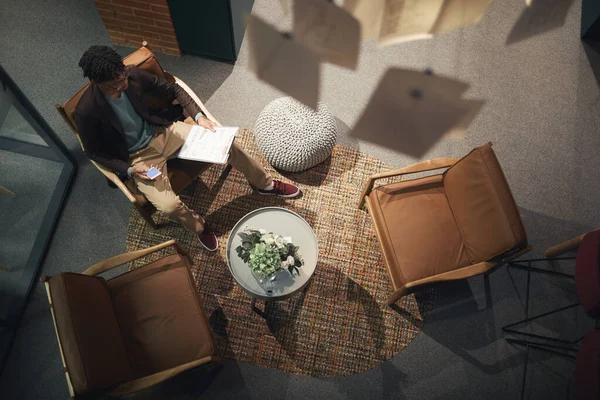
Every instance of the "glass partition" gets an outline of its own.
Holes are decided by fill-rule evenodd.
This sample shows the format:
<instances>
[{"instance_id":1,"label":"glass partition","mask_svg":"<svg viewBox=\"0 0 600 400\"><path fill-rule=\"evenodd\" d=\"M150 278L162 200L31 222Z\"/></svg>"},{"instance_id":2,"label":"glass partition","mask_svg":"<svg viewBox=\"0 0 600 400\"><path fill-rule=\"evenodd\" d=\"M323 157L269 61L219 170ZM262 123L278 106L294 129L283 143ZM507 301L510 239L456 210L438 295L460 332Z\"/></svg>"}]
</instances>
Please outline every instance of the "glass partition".
<instances>
[{"instance_id":1,"label":"glass partition","mask_svg":"<svg viewBox=\"0 0 600 400\"><path fill-rule=\"evenodd\" d=\"M0 65L0 250L0 372L9 350L29 293L45 251L66 194L75 171L75 162L57 136Z\"/></svg>"}]
</instances>

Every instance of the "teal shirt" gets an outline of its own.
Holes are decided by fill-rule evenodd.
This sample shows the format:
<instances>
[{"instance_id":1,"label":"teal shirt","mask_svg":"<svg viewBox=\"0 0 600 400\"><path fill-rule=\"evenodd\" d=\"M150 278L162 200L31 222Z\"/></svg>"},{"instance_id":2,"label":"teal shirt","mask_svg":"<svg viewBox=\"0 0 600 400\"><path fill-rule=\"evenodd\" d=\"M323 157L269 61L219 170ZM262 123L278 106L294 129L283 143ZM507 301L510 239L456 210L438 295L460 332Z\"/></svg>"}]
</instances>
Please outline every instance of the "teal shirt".
<instances>
[{"instance_id":1,"label":"teal shirt","mask_svg":"<svg viewBox=\"0 0 600 400\"><path fill-rule=\"evenodd\" d=\"M153 137L156 129L156 126L143 120L135 110L124 91L119 98L111 98L106 96L106 99L116 114L122 126L124 131L129 154L134 153L146 147Z\"/></svg>"}]
</instances>

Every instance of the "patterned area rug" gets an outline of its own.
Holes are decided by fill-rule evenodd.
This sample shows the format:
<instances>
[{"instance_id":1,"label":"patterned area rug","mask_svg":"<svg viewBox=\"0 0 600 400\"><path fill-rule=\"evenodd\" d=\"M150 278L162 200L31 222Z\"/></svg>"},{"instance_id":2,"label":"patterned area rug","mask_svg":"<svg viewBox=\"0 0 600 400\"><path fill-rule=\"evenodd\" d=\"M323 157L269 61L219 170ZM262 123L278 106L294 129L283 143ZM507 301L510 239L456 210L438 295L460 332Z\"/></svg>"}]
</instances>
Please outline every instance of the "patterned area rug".
<instances>
[{"instance_id":1,"label":"patterned area rug","mask_svg":"<svg viewBox=\"0 0 600 400\"><path fill-rule=\"evenodd\" d=\"M194 276L222 356L292 373L323 377L351 375L368 370L393 357L413 340L423 325L423 318L433 307L433 291L427 290L404 297L393 309L384 304L392 290L369 216L355 207L363 185L369 176L389 168L377 159L348 148L336 146L331 157L320 165L301 173L285 173L283 178L296 182L304 192L301 198L290 200L260 196L252 191L243 175L235 170L227 171L222 166L214 165L180 195L187 205L201 213L217 232L221 246L219 252L211 253L203 250L193 236L179 225L158 214L154 217L166 225L157 230L150 228L134 209L130 217L127 239L127 251L143 248L174 238L188 250L194 260ZM235 283L226 264L225 248L229 233L237 221L251 210L267 206L281 206L297 212L313 227L319 241L319 261L310 284L304 292L281 302L257 302L260 313L252 310L250 298ZM252 132L242 131L237 140L250 155L267 165L257 150ZM273 176L281 178L281 174L268 167ZM149 261L142 260L132 269ZM165 254L157 254L152 258L159 258Z\"/></svg>"}]
</instances>

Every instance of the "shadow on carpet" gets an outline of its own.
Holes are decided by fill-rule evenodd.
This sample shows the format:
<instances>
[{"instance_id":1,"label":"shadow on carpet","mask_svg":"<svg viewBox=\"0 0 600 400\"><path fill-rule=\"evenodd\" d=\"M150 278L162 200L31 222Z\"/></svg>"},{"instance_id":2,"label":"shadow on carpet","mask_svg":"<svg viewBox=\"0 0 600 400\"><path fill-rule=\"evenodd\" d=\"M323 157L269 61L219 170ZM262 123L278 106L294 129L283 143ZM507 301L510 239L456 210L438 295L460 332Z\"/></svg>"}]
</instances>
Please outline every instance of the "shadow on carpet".
<instances>
[{"instance_id":1,"label":"shadow on carpet","mask_svg":"<svg viewBox=\"0 0 600 400\"><path fill-rule=\"evenodd\" d=\"M165 226L153 231L133 209L130 219L127 236L127 250L131 251L151 246L173 238L188 250L194 261L193 272L202 302L209 317L221 356L287 372L322 377L351 375L371 369L396 355L413 340L423 325L423 318L433 307L433 291L429 289L402 298L393 309L384 304L392 289L370 219L366 212L355 207L363 184L369 176L390 168L377 159L349 148L336 146L330 159L302 173L286 174L286 178L296 181L304 193L300 198L289 200L260 196L252 191L241 173L216 164L179 195L189 207L201 213L216 231L221 245L219 252L211 253L203 250L190 231L160 215L154 217ZM226 244L230 231L239 219L252 210L268 206L285 207L301 215L312 227L319 241L319 261L309 286L296 296L279 302L258 302L261 314L252 310L250 298L234 282L226 262ZM267 165L257 149L251 131L241 131L237 141L252 157ZM281 176L270 167L266 167L276 177ZM140 260L133 268L149 260ZM165 256L158 252L153 258Z\"/></svg>"}]
</instances>

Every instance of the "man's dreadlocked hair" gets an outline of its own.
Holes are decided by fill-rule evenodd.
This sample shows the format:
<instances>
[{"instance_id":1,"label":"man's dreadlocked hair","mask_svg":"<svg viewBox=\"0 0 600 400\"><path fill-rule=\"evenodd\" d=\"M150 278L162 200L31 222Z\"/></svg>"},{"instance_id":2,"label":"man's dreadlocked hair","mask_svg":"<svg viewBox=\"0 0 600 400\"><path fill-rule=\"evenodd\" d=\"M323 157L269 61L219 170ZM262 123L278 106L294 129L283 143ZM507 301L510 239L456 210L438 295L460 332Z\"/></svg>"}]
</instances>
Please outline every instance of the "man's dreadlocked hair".
<instances>
[{"instance_id":1,"label":"man's dreadlocked hair","mask_svg":"<svg viewBox=\"0 0 600 400\"><path fill-rule=\"evenodd\" d=\"M84 76L99 83L105 82L113 79L119 74L124 71L124 65L120 55L109 46L93 45L84 53L79 62L79 66L83 69Z\"/></svg>"}]
</instances>

